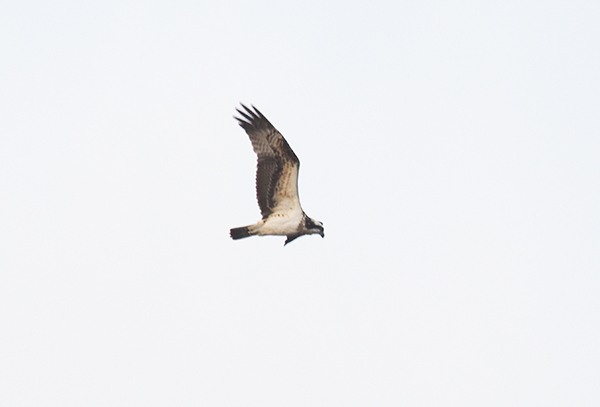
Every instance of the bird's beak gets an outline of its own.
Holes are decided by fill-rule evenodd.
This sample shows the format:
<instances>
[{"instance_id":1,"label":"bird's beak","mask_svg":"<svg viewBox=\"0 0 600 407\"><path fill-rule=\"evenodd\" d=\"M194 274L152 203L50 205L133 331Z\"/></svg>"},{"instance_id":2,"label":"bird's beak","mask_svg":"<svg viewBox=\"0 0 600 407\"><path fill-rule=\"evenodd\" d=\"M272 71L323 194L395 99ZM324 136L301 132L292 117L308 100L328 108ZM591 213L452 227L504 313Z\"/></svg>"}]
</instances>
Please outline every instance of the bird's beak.
<instances>
[{"instance_id":1,"label":"bird's beak","mask_svg":"<svg viewBox=\"0 0 600 407\"><path fill-rule=\"evenodd\" d=\"M321 233L320 231L320 235L323 239L324 237L324 231L322 231Z\"/></svg>"}]
</instances>

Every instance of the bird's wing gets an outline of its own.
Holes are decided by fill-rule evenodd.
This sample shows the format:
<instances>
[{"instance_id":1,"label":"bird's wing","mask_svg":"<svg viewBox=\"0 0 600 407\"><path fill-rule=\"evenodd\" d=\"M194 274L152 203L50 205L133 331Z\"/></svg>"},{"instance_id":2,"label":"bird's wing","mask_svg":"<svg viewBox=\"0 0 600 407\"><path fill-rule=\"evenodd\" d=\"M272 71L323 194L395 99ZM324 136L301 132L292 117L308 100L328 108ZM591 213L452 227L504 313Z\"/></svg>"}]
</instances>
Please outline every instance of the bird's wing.
<instances>
[{"instance_id":1,"label":"bird's wing","mask_svg":"<svg viewBox=\"0 0 600 407\"><path fill-rule=\"evenodd\" d=\"M257 200L264 220L273 212L280 211L301 210L298 195L298 188L297 184L299 165L299 160L282 135L266 118L260 111L252 105L252 109L242 105L243 110L236 109L242 118L236 117L240 125L248 134L258 158L256 178L256 184Z\"/></svg>"}]
</instances>

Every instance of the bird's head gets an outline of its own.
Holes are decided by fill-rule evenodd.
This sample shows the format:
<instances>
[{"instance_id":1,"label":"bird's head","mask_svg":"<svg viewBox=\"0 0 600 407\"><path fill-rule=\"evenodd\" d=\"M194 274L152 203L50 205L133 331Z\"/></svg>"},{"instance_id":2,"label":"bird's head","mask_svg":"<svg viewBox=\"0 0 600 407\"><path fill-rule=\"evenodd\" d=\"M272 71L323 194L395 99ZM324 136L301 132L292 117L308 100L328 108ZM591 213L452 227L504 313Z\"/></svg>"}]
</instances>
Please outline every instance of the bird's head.
<instances>
[{"instance_id":1,"label":"bird's head","mask_svg":"<svg viewBox=\"0 0 600 407\"><path fill-rule=\"evenodd\" d=\"M319 221L313 219L309 217L305 217L305 227L309 235L310 234L318 234L322 237L324 237L324 230L323 223Z\"/></svg>"}]
</instances>

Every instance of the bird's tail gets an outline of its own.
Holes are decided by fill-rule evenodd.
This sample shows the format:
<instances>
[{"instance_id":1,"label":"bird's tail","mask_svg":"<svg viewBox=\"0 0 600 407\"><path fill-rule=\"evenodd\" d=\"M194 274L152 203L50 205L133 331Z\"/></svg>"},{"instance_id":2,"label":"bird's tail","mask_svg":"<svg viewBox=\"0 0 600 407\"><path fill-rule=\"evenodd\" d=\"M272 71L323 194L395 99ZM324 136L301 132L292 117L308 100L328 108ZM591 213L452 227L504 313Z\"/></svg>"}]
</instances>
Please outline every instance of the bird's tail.
<instances>
[{"instance_id":1,"label":"bird's tail","mask_svg":"<svg viewBox=\"0 0 600 407\"><path fill-rule=\"evenodd\" d=\"M230 235L233 240L236 240L244 238L251 236L248 225L244 227L242 227L234 228L230 229Z\"/></svg>"}]
</instances>

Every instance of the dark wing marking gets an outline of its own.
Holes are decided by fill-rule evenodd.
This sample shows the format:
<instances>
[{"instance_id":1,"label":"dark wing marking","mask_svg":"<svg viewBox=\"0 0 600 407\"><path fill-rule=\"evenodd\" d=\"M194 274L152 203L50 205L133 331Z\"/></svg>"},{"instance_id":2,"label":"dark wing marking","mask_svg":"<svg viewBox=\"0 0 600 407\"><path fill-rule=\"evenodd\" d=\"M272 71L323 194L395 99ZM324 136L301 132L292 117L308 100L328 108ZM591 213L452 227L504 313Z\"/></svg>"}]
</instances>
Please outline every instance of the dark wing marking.
<instances>
[{"instance_id":1,"label":"dark wing marking","mask_svg":"<svg viewBox=\"0 0 600 407\"><path fill-rule=\"evenodd\" d=\"M252 105L252 110L242 104L244 110L236 109L243 118L235 117L239 124L248 134L258 158L256 178L256 184L257 198L263 219L266 219L277 205L276 199L277 195L277 186L286 165L292 165L298 172L299 160L279 131L277 131L261 112ZM294 193L297 197L297 184Z\"/></svg>"}]
</instances>

